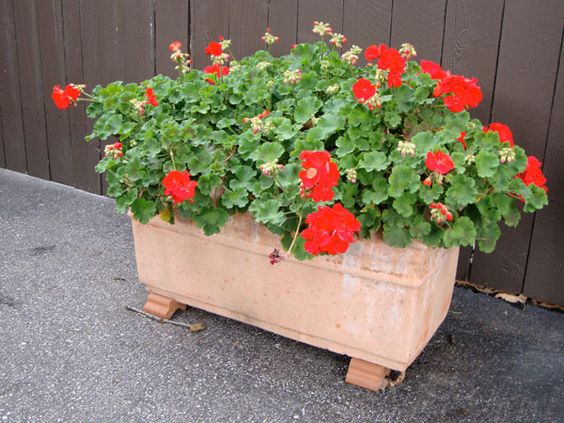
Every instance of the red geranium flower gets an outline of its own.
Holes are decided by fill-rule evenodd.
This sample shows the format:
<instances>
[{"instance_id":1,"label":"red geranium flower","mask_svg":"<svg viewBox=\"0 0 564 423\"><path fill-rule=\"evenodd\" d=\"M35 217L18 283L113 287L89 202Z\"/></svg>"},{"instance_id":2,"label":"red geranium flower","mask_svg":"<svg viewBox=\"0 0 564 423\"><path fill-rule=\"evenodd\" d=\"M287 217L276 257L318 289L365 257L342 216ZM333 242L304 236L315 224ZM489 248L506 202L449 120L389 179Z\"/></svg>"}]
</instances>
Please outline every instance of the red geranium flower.
<instances>
[{"instance_id":1,"label":"red geranium flower","mask_svg":"<svg viewBox=\"0 0 564 423\"><path fill-rule=\"evenodd\" d=\"M149 87L150 88L146 88L146 96L147 100L146 100L145 104L151 104L151 105L156 107L159 104L154 93L153 89Z\"/></svg>"},{"instance_id":2,"label":"red geranium flower","mask_svg":"<svg viewBox=\"0 0 564 423\"><path fill-rule=\"evenodd\" d=\"M467 145L465 140L466 132L464 131L462 132L461 132L459 136L456 140L461 143L465 151L467 149Z\"/></svg>"},{"instance_id":3,"label":"red geranium flower","mask_svg":"<svg viewBox=\"0 0 564 423\"><path fill-rule=\"evenodd\" d=\"M324 207L319 207L317 211L312 213L307 216L306 221L308 228L302 231L301 235L305 240L304 248L311 254L316 255L320 253L326 253L334 255L346 252L351 242L354 242L354 233L360 231L361 225L354 215L344 208L340 203L336 203L333 207L328 206Z\"/></svg>"},{"instance_id":4,"label":"red geranium flower","mask_svg":"<svg viewBox=\"0 0 564 423\"><path fill-rule=\"evenodd\" d=\"M364 78L359 78L352 87L355 98L362 102L364 102L368 100L376 94L377 87L368 80Z\"/></svg>"},{"instance_id":5,"label":"red geranium flower","mask_svg":"<svg viewBox=\"0 0 564 423\"><path fill-rule=\"evenodd\" d=\"M215 74L218 79L223 75L224 76L228 75L229 73L229 67L227 66L222 66L218 64L213 65L205 67L202 71L206 74ZM215 82L211 79L207 78L206 81L214 86Z\"/></svg>"},{"instance_id":6,"label":"red geranium flower","mask_svg":"<svg viewBox=\"0 0 564 423\"><path fill-rule=\"evenodd\" d=\"M444 71L439 64L432 61L426 60L421 60L420 66L423 72L429 74L433 80L442 79L448 76L448 72Z\"/></svg>"},{"instance_id":7,"label":"red geranium flower","mask_svg":"<svg viewBox=\"0 0 564 423\"><path fill-rule=\"evenodd\" d=\"M330 153L326 151L302 151L300 155L303 169L299 174L302 186L302 190L311 190L311 192L303 193L307 198L312 198L315 202L325 201L329 201L333 199L334 195L332 188L337 185L340 177L337 165L331 161Z\"/></svg>"},{"instance_id":8,"label":"red geranium flower","mask_svg":"<svg viewBox=\"0 0 564 423\"><path fill-rule=\"evenodd\" d=\"M389 48L383 44L378 45L380 46L372 45L365 50L365 58L369 61L378 59L378 67L379 69L388 71L388 87L399 87L401 84L401 77L405 70L405 60L399 52L399 51L393 48Z\"/></svg>"},{"instance_id":9,"label":"red geranium flower","mask_svg":"<svg viewBox=\"0 0 564 423\"><path fill-rule=\"evenodd\" d=\"M67 109L71 103L75 103L80 95L80 90L73 85L68 83L64 90L58 85L54 85L53 90L51 96L55 104L58 109Z\"/></svg>"},{"instance_id":10,"label":"red geranium flower","mask_svg":"<svg viewBox=\"0 0 564 423\"><path fill-rule=\"evenodd\" d=\"M211 41L205 49L205 54L207 55L216 56L220 56L223 52L223 50L221 44L215 41Z\"/></svg>"},{"instance_id":11,"label":"red geranium flower","mask_svg":"<svg viewBox=\"0 0 564 423\"><path fill-rule=\"evenodd\" d=\"M440 151L434 152L428 152L426 157L425 164L428 169L433 172L436 172L442 175L446 174L454 169L454 163L449 155Z\"/></svg>"},{"instance_id":12,"label":"red geranium flower","mask_svg":"<svg viewBox=\"0 0 564 423\"><path fill-rule=\"evenodd\" d=\"M508 142L512 148L514 145L514 141L512 132L508 126L502 123L497 122L493 122L488 126L483 126L483 132L487 133L490 131L497 132L502 143Z\"/></svg>"},{"instance_id":13,"label":"red geranium flower","mask_svg":"<svg viewBox=\"0 0 564 423\"><path fill-rule=\"evenodd\" d=\"M457 75L449 75L438 82L434 90L433 95L436 97L446 94L443 100L446 107L453 112L460 112L470 107L471 108L478 106L483 97L482 91L477 84L478 80L474 78L470 79Z\"/></svg>"},{"instance_id":14,"label":"red geranium flower","mask_svg":"<svg viewBox=\"0 0 564 423\"><path fill-rule=\"evenodd\" d=\"M170 52L175 52L181 49L182 45L182 44L180 41L176 40L169 44L168 48Z\"/></svg>"},{"instance_id":15,"label":"red geranium flower","mask_svg":"<svg viewBox=\"0 0 564 423\"><path fill-rule=\"evenodd\" d=\"M543 189L548 192L546 185L546 179L543 173L541 168L542 164L536 157L532 156L528 156L527 161L527 166L524 172L517 175L527 186L533 184Z\"/></svg>"},{"instance_id":16,"label":"red geranium flower","mask_svg":"<svg viewBox=\"0 0 564 423\"><path fill-rule=\"evenodd\" d=\"M172 170L163 178L162 183L165 189L164 195L171 196L174 204L178 204L188 200L192 203L195 193L195 189L197 185L197 182L190 179L190 173L187 171L182 171Z\"/></svg>"}]
</instances>

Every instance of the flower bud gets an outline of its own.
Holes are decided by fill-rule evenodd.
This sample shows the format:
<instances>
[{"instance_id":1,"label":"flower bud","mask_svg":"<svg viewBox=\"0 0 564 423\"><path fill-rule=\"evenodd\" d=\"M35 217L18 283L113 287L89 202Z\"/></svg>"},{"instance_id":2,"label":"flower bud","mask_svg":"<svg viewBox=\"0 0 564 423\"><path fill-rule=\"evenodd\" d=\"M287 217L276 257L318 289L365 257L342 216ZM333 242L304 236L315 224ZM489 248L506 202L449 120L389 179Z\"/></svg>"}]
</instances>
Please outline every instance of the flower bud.
<instances>
[{"instance_id":1,"label":"flower bud","mask_svg":"<svg viewBox=\"0 0 564 423\"><path fill-rule=\"evenodd\" d=\"M347 169L345 173L346 173L346 180L353 184L357 182L357 172L356 170L351 168L352 169Z\"/></svg>"}]
</instances>

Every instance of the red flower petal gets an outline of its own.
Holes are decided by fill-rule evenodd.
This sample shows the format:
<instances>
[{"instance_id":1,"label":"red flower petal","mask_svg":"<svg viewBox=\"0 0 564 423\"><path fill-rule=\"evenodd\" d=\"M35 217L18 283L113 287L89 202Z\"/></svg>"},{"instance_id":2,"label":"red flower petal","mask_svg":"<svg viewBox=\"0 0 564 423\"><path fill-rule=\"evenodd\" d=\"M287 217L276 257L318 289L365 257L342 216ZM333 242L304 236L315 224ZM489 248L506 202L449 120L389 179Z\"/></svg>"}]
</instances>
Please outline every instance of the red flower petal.
<instances>
[{"instance_id":1,"label":"red flower petal","mask_svg":"<svg viewBox=\"0 0 564 423\"><path fill-rule=\"evenodd\" d=\"M352 87L353 93L355 98L361 101L366 101L376 94L377 87L368 80L364 78L359 78Z\"/></svg>"},{"instance_id":2,"label":"red flower petal","mask_svg":"<svg viewBox=\"0 0 564 423\"><path fill-rule=\"evenodd\" d=\"M426 157L425 164L427 168L431 171L436 172L443 175L448 173L454 169L454 164L452 160L449 155L440 151L434 152L428 152Z\"/></svg>"},{"instance_id":3,"label":"red flower petal","mask_svg":"<svg viewBox=\"0 0 564 423\"><path fill-rule=\"evenodd\" d=\"M180 41L176 40L169 44L168 48L170 52L175 52L181 49L182 45L182 44Z\"/></svg>"},{"instance_id":4,"label":"red flower petal","mask_svg":"<svg viewBox=\"0 0 564 423\"><path fill-rule=\"evenodd\" d=\"M55 85L52 92L51 96L53 101L54 101L55 105L58 109L66 109L69 107L70 103L70 99L63 89L58 85Z\"/></svg>"},{"instance_id":5,"label":"red flower petal","mask_svg":"<svg viewBox=\"0 0 564 423\"><path fill-rule=\"evenodd\" d=\"M219 56L223 53L223 50L221 44L215 41L211 41L205 49L205 53L206 55Z\"/></svg>"},{"instance_id":6,"label":"red flower petal","mask_svg":"<svg viewBox=\"0 0 564 423\"><path fill-rule=\"evenodd\" d=\"M333 189L338 183L340 176L337 165L331 161L331 155L326 151L302 151L300 155L303 169L299 174L303 188L308 191L305 196L312 199L317 202L332 200L334 196Z\"/></svg>"},{"instance_id":7,"label":"red flower petal","mask_svg":"<svg viewBox=\"0 0 564 423\"><path fill-rule=\"evenodd\" d=\"M501 142L503 143L508 142L512 148L514 145L514 141L512 132L508 126L502 123L498 122L492 122L489 127L485 126L483 128L483 132L493 131L498 133Z\"/></svg>"},{"instance_id":8,"label":"red flower petal","mask_svg":"<svg viewBox=\"0 0 564 423\"><path fill-rule=\"evenodd\" d=\"M432 61L426 60L421 60L420 66L423 72L429 74L432 79L442 79L449 74L443 70L440 65Z\"/></svg>"},{"instance_id":9,"label":"red flower petal","mask_svg":"<svg viewBox=\"0 0 564 423\"><path fill-rule=\"evenodd\" d=\"M165 195L172 197L174 204L178 204L188 200L192 203L195 193L195 189L197 185L197 182L190 179L190 173L187 171L182 171L172 170L163 178L162 183L165 189Z\"/></svg>"}]
</instances>

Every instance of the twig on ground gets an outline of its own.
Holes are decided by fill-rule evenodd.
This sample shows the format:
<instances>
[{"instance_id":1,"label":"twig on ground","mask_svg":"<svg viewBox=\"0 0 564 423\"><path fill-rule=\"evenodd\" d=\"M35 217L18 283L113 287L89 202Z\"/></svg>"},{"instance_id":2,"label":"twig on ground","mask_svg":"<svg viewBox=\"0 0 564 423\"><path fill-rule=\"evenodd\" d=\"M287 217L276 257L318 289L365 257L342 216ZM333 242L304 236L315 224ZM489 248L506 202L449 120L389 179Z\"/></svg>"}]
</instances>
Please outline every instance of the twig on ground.
<instances>
[{"instance_id":1,"label":"twig on ground","mask_svg":"<svg viewBox=\"0 0 564 423\"><path fill-rule=\"evenodd\" d=\"M150 319L157 321L161 323L166 323L177 326L183 327L187 329L192 333L198 332L203 330L206 328L204 324L200 322L189 324L161 318L150 313L148 313L142 310L132 306L126 306L127 311L132 311L142 315Z\"/></svg>"}]
</instances>

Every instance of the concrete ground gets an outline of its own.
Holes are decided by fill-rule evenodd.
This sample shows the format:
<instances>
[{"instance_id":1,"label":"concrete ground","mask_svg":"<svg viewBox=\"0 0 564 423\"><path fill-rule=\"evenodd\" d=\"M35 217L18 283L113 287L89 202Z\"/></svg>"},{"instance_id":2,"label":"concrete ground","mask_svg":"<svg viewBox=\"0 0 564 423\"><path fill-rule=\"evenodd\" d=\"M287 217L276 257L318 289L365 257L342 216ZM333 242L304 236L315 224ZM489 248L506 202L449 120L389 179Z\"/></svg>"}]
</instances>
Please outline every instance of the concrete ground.
<instances>
[{"instance_id":1,"label":"concrete ground","mask_svg":"<svg viewBox=\"0 0 564 423\"><path fill-rule=\"evenodd\" d=\"M208 329L196 334L187 333L183 328L160 324L124 309L128 305L142 307L146 294L137 280L129 219L115 213L112 200L0 169L0 422L237 422L284 422L288 421L343 422L564 422L564 314L531 306L521 309L497 299L457 287L448 317L426 349L409 370L403 384L378 394L344 384L348 358L299 343L192 308L174 317L182 322L204 322Z\"/></svg>"}]
</instances>

